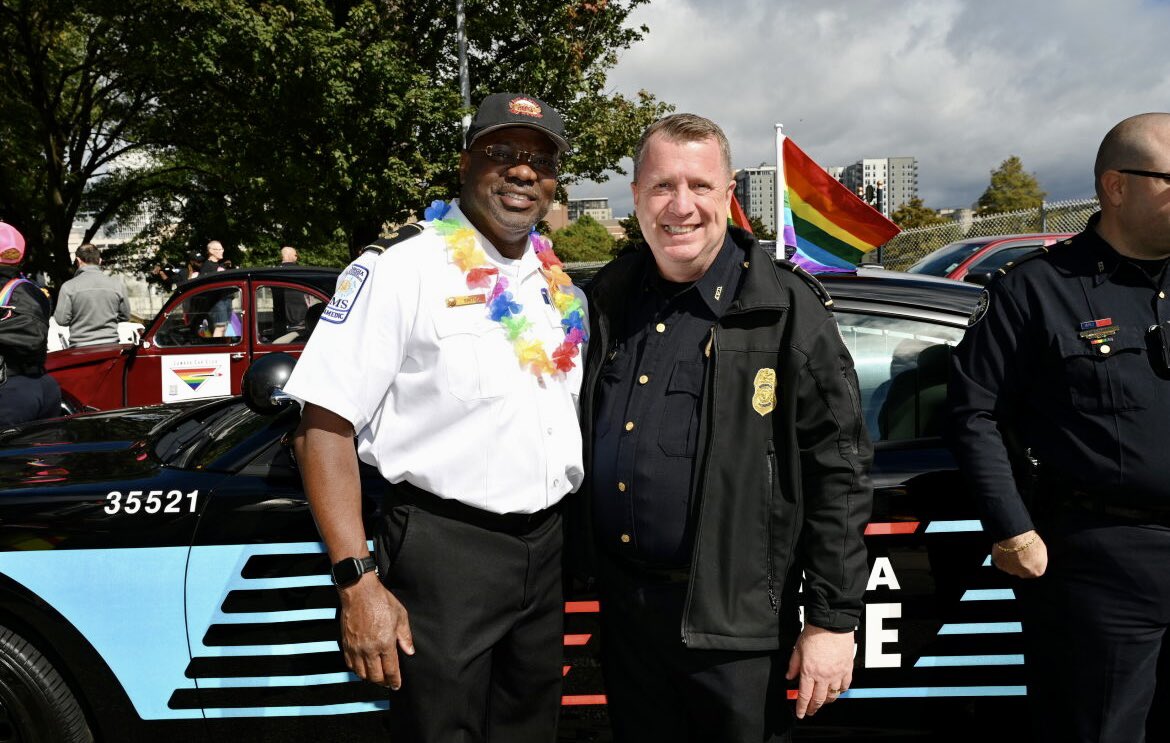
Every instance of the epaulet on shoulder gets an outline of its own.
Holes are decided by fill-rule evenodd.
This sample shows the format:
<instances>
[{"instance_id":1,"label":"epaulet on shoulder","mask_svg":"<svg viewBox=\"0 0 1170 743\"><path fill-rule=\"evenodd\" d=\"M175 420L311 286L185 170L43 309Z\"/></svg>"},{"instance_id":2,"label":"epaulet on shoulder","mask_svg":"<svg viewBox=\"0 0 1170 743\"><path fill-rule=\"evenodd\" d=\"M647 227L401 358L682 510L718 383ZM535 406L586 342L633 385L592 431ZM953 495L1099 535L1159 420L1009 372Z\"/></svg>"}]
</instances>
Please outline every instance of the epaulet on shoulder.
<instances>
[{"instance_id":1,"label":"epaulet on shoulder","mask_svg":"<svg viewBox=\"0 0 1170 743\"><path fill-rule=\"evenodd\" d=\"M828 292L818 279L802 267L791 261L786 259L777 259L774 264L779 267L787 270L799 277L812 288L814 292L826 308L833 307L833 300Z\"/></svg>"},{"instance_id":2,"label":"epaulet on shoulder","mask_svg":"<svg viewBox=\"0 0 1170 743\"><path fill-rule=\"evenodd\" d=\"M1005 275L1024 263L1044 256L1048 254L1052 248L1069 244L1071 240L1064 240L1052 246L1039 246L1034 250L1012 261L1006 263L997 269L992 275L993 278Z\"/></svg>"},{"instance_id":3,"label":"epaulet on shoulder","mask_svg":"<svg viewBox=\"0 0 1170 743\"><path fill-rule=\"evenodd\" d=\"M361 254L372 253L381 254L394 245L422 233L424 228L420 223L407 223L397 228L384 238L379 238L363 248Z\"/></svg>"}]
</instances>

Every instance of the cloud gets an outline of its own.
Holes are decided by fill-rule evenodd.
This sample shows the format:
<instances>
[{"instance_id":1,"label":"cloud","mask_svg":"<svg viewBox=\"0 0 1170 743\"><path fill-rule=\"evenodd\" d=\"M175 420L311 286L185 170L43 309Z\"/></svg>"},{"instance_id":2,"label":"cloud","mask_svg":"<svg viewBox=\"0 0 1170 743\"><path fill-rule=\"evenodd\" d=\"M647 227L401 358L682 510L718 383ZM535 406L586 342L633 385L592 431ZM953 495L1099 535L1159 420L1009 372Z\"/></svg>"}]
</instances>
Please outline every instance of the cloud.
<instances>
[{"instance_id":1,"label":"cloud","mask_svg":"<svg viewBox=\"0 0 1170 743\"><path fill-rule=\"evenodd\" d=\"M919 193L930 207L970 206L987 186L989 173L1010 155L1018 155L1053 200L1092 195L1091 164L1101 137L1114 123L1132 114L1170 108L1170 79L1164 59L1164 30L1170 26L1170 3L1147 0L1016 2L1005 0L723 0L657 0L634 11L629 22L651 29L644 40L625 52L608 80L614 90L629 94L645 89L682 110L709 116L722 126L730 139L736 168L774 161L773 124L783 122L785 132L822 165L845 165L865 157L914 156L919 160ZM575 185L573 196L608 195L617 217L633 210L625 177L615 175L611 183Z\"/></svg>"}]
</instances>

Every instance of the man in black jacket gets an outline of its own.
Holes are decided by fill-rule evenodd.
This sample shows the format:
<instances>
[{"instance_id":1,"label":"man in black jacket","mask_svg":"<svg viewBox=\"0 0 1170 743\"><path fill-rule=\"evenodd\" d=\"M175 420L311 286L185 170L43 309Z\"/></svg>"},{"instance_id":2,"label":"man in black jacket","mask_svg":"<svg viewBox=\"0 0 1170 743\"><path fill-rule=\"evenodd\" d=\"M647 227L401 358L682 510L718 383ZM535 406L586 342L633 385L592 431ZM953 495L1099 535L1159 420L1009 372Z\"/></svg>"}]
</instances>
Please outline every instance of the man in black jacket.
<instances>
[{"instance_id":1,"label":"man in black jacket","mask_svg":"<svg viewBox=\"0 0 1170 743\"><path fill-rule=\"evenodd\" d=\"M61 397L58 383L45 372L44 364L47 352L48 321L50 305L45 293L32 282L22 277L19 270L25 254L25 241L20 232L10 225L0 222L0 428L59 414Z\"/></svg>"},{"instance_id":2,"label":"man in black jacket","mask_svg":"<svg viewBox=\"0 0 1170 743\"><path fill-rule=\"evenodd\" d=\"M656 122L644 133L635 156L634 208L648 246L625 252L599 273L590 288L591 340L582 399L587 478L574 529L602 595L602 659L611 717L618 741L787 741L792 723L785 679L800 677L796 717L812 714L847 689L852 677L854 641L868 571L863 535L873 496L867 470L873 453L864 428L853 364L827 307L828 296L816 280L785 261L778 269L750 235L726 223L734 186L726 137L713 121L682 113ZM802 571L805 626L798 615Z\"/></svg>"}]
</instances>

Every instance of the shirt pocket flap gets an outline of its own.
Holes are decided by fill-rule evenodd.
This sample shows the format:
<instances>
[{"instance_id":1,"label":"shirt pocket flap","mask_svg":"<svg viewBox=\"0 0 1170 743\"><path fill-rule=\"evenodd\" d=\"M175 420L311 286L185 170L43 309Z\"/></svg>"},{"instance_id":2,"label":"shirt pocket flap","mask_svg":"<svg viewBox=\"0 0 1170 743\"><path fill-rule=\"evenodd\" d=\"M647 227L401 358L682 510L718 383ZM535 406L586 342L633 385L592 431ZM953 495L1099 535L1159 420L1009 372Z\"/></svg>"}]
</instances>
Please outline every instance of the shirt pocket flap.
<instances>
[{"instance_id":1,"label":"shirt pocket flap","mask_svg":"<svg viewBox=\"0 0 1170 743\"><path fill-rule=\"evenodd\" d=\"M703 381L704 363L680 361L674 367L667 388L668 393L682 392L698 397L702 388Z\"/></svg>"}]
</instances>

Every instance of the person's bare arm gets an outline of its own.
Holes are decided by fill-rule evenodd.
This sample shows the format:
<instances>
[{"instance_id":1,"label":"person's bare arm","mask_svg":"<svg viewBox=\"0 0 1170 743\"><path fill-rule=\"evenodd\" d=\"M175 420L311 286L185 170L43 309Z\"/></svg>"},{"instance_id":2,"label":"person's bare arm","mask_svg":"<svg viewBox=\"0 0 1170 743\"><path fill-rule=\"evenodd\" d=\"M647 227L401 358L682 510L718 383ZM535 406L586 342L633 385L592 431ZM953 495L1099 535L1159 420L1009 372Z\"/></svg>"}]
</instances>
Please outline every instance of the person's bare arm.
<instances>
[{"instance_id":1,"label":"person's bare arm","mask_svg":"<svg viewBox=\"0 0 1170 743\"><path fill-rule=\"evenodd\" d=\"M310 507L332 564L348 557L366 557L369 553L362 519L360 479L351 423L330 411L312 404L306 404L293 443ZM341 645L348 667L362 679L399 689L402 683L397 650L413 655L414 649L406 609L381 583L374 573L366 573L355 584L339 590L341 605Z\"/></svg>"}]
</instances>

